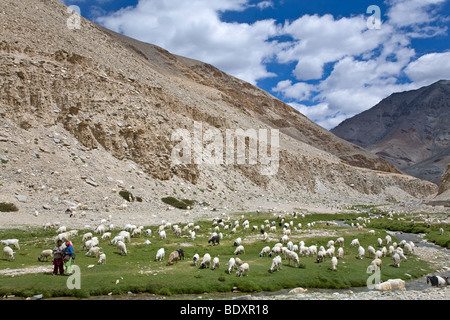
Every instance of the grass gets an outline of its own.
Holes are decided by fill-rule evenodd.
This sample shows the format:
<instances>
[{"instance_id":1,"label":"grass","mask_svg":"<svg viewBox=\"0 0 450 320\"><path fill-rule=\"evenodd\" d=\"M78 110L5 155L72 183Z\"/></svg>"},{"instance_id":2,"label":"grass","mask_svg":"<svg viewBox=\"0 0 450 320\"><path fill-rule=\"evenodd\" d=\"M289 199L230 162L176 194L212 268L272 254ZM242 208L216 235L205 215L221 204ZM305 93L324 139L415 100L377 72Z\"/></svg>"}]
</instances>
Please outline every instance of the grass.
<instances>
[{"instance_id":1,"label":"grass","mask_svg":"<svg viewBox=\"0 0 450 320\"><path fill-rule=\"evenodd\" d=\"M15 212L19 210L15 204L11 203L0 202L0 212Z\"/></svg>"},{"instance_id":2,"label":"grass","mask_svg":"<svg viewBox=\"0 0 450 320\"><path fill-rule=\"evenodd\" d=\"M53 276L44 273L15 276L0 276L0 295L30 296L34 294L42 294L46 297L63 296L84 297L107 294L125 294L129 291L136 293L146 292L161 295L184 294L201 294L205 292L231 292L235 286L241 292L268 291L275 291L286 288L302 287L309 288L347 288L355 286L365 286L368 276L366 270L372 259L367 257L362 260L356 259L357 249L349 246L352 239L357 236L362 246L374 245L378 237L384 238L386 232L378 229L376 236L369 235L366 230L358 232L354 229L327 226L317 223L312 229L316 231L331 232L336 231L345 238L345 257L339 261L338 271L330 271L330 258L323 263L315 263L315 257L300 257L301 267L289 266L283 259L282 271L272 273L268 272L272 258L258 256L264 246L272 246L279 241L282 235L281 227L277 224L277 231L269 234L271 242L262 243L260 231L250 231L253 225L260 226L266 218L273 222L274 217L265 213L246 213L244 218L250 221L250 229L246 230L240 227L235 235L223 231L224 237L220 244L212 247L207 243L213 228L210 220L196 223L200 228L194 241L186 236L178 237L168 230L166 240L158 239L157 226L150 226L153 236L148 238L152 243L148 245L143 244L148 237L132 238L131 243L127 243L128 256L121 256L115 246L109 245L109 240L100 240L100 244L107 257L107 264L97 265L97 258L87 257L81 249L81 238L83 233L92 230L80 230L79 235L72 240L77 256L75 263L81 270L81 290L69 290L66 286L67 277ZM13 238L20 238L21 250L16 250L16 259L12 262L0 258L0 270L8 268L12 269L33 266L51 266L51 262L40 262L36 259L43 249L52 249L54 245L51 240L55 235L54 231L46 231L34 228L0 230L0 239ZM381 273L382 280L393 278L409 279L405 272L416 278L430 271L427 262L419 260L416 256L410 256L407 261L402 263L400 268L391 267L391 257L384 258ZM235 276L235 272L226 273L226 264L235 250L233 243L238 236L242 238L246 253L239 257L250 265L249 275L241 278ZM197 252L201 257L208 252L213 257L220 257L220 267L216 270L200 269L192 264L192 256ZM307 246L314 244L323 245L337 236L323 236L307 237L309 232L303 233L294 231L290 239L297 244L302 239ZM331 219L352 219L357 217L353 214L340 214L331 216L326 214L308 214L304 219L298 218L294 220L294 227L300 222L305 226L308 222ZM170 252L178 248L184 248L186 259L167 267L166 265ZM165 248L166 255L164 261L160 262L155 261L156 252L161 247Z\"/></svg>"},{"instance_id":3,"label":"grass","mask_svg":"<svg viewBox=\"0 0 450 320\"><path fill-rule=\"evenodd\" d=\"M411 217L405 218L405 216L398 215L396 219L390 220L385 217L381 219L376 219L372 220L368 227L373 228L390 230L391 231L400 231L408 233L424 233L426 234L424 238L427 240L443 247L450 248L450 239L449 235L450 231L450 226L446 224L433 224L429 225L423 221L415 221L413 224L411 221ZM444 234L441 235L439 231L440 227L444 230ZM402 218L406 220L398 220L398 218Z\"/></svg>"}]
</instances>

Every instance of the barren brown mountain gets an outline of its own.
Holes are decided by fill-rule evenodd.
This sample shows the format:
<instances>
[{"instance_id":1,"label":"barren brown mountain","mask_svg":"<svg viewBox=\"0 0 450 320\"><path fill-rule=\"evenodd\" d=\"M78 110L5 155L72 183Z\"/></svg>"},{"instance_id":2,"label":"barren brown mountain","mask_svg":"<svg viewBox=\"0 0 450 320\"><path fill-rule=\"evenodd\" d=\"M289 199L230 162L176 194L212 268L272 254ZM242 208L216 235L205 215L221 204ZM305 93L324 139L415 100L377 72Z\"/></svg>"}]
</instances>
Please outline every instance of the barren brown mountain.
<instances>
[{"instance_id":1,"label":"barren brown mountain","mask_svg":"<svg viewBox=\"0 0 450 320\"><path fill-rule=\"evenodd\" d=\"M338 136L363 147L379 155L402 171L416 177L438 184L450 160L450 80L441 80L431 85L415 90L392 94L372 108L343 122L331 131Z\"/></svg>"},{"instance_id":2,"label":"barren brown mountain","mask_svg":"<svg viewBox=\"0 0 450 320\"><path fill-rule=\"evenodd\" d=\"M66 22L72 14L57 0L3 0L0 4L0 148L1 156L0 201L16 202L24 211L45 210L61 212L66 206L81 205L87 209L112 212L119 209L124 200L116 193L123 188L142 198L142 202L127 203L129 210L157 212L168 207L160 199L165 196L191 199L200 203L195 208L252 209L268 205L276 206L285 201L299 204L317 202L330 204L371 201L422 199L436 192L436 185L402 174L383 159L330 133L266 92L204 63L174 55L161 48L140 42L110 31L82 18L80 29L69 29ZM258 165L175 165L170 157L175 143L171 139L172 133L179 128L193 132L195 121L200 122L204 129L217 128L223 133L227 129L280 129L280 153L279 168L276 175L260 175Z\"/></svg>"}]
</instances>

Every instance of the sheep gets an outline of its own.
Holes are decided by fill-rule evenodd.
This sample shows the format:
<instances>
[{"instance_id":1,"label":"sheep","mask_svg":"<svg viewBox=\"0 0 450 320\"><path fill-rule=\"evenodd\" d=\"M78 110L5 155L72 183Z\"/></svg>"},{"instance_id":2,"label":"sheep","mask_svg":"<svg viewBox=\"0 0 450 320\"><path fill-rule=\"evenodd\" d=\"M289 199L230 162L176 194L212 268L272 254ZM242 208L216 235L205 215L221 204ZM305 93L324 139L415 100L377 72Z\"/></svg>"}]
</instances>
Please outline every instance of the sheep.
<instances>
[{"instance_id":1,"label":"sheep","mask_svg":"<svg viewBox=\"0 0 450 320\"><path fill-rule=\"evenodd\" d=\"M104 253L100 253L99 257L98 264L106 264L106 254Z\"/></svg>"},{"instance_id":2,"label":"sheep","mask_svg":"<svg viewBox=\"0 0 450 320\"><path fill-rule=\"evenodd\" d=\"M19 241L18 239L7 239L5 240L1 240L1 243L7 246L13 246L15 249L20 250Z\"/></svg>"},{"instance_id":3,"label":"sheep","mask_svg":"<svg viewBox=\"0 0 450 320\"><path fill-rule=\"evenodd\" d=\"M151 236L152 234L152 233L151 229L146 229L144 233L146 236Z\"/></svg>"},{"instance_id":4,"label":"sheep","mask_svg":"<svg viewBox=\"0 0 450 320\"><path fill-rule=\"evenodd\" d=\"M441 228L439 230L440 235L443 235L444 234L444 230L445 229Z\"/></svg>"},{"instance_id":5,"label":"sheep","mask_svg":"<svg viewBox=\"0 0 450 320\"><path fill-rule=\"evenodd\" d=\"M236 262L235 258L231 257L233 258L230 258L228 263L226 264L229 266L227 270L228 274L230 274L232 270L236 267Z\"/></svg>"},{"instance_id":6,"label":"sheep","mask_svg":"<svg viewBox=\"0 0 450 320\"><path fill-rule=\"evenodd\" d=\"M433 276L427 276L427 284L431 283L432 286L441 286L448 285L450 284L448 278L449 277Z\"/></svg>"},{"instance_id":7,"label":"sheep","mask_svg":"<svg viewBox=\"0 0 450 320\"><path fill-rule=\"evenodd\" d=\"M43 225L44 232L45 231L52 229L53 229L53 227L52 223L48 222L44 224Z\"/></svg>"},{"instance_id":8,"label":"sheep","mask_svg":"<svg viewBox=\"0 0 450 320\"><path fill-rule=\"evenodd\" d=\"M378 238L377 241L379 247L382 247L382 239L380 238Z\"/></svg>"},{"instance_id":9,"label":"sheep","mask_svg":"<svg viewBox=\"0 0 450 320\"><path fill-rule=\"evenodd\" d=\"M358 246L358 247L360 246L359 241L358 239L353 239L351 243L351 247L355 247Z\"/></svg>"},{"instance_id":10,"label":"sheep","mask_svg":"<svg viewBox=\"0 0 450 320\"><path fill-rule=\"evenodd\" d=\"M381 259L377 258L376 258L371 262L370 266L371 265L375 266L381 269L382 261Z\"/></svg>"},{"instance_id":11,"label":"sheep","mask_svg":"<svg viewBox=\"0 0 450 320\"><path fill-rule=\"evenodd\" d=\"M118 240L119 241L125 242L125 238L122 236L115 236L110 242L110 244L117 244Z\"/></svg>"},{"instance_id":12,"label":"sheep","mask_svg":"<svg viewBox=\"0 0 450 320\"><path fill-rule=\"evenodd\" d=\"M382 291L392 291L392 286L391 282L385 281L387 282L378 283L380 284L375 284L375 289Z\"/></svg>"},{"instance_id":13,"label":"sheep","mask_svg":"<svg viewBox=\"0 0 450 320\"><path fill-rule=\"evenodd\" d=\"M3 248L3 256L7 258L9 261L13 261L15 259L14 254L16 253L12 251L14 250L7 246Z\"/></svg>"},{"instance_id":14,"label":"sheep","mask_svg":"<svg viewBox=\"0 0 450 320\"><path fill-rule=\"evenodd\" d=\"M180 227L176 227L175 229L174 227L174 233L176 236L180 237L182 233L182 229Z\"/></svg>"},{"instance_id":15,"label":"sheep","mask_svg":"<svg viewBox=\"0 0 450 320\"><path fill-rule=\"evenodd\" d=\"M247 263L243 263L239 268L237 272L236 271L236 276L239 276L240 277L245 274L246 275L248 275L249 269L249 264Z\"/></svg>"},{"instance_id":16,"label":"sheep","mask_svg":"<svg viewBox=\"0 0 450 320\"><path fill-rule=\"evenodd\" d=\"M245 255L245 250L243 245L239 245L234 252L234 255L242 254L243 252Z\"/></svg>"},{"instance_id":17,"label":"sheep","mask_svg":"<svg viewBox=\"0 0 450 320\"><path fill-rule=\"evenodd\" d=\"M236 246L237 246L241 245L242 241L242 240L240 237L236 239L233 245Z\"/></svg>"},{"instance_id":18,"label":"sheep","mask_svg":"<svg viewBox=\"0 0 450 320\"><path fill-rule=\"evenodd\" d=\"M401 259L402 259L406 261L407 261L407 260L406 256L405 256L402 248L398 247L396 250L396 254L397 252Z\"/></svg>"},{"instance_id":19,"label":"sheep","mask_svg":"<svg viewBox=\"0 0 450 320\"><path fill-rule=\"evenodd\" d=\"M168 265L169 265L173 262L177 262L179 259L179 252L175 250L176 251L171 252L170 256L169 254L169 258L167 264Z\"/></svg>"},{"instance_id":20,"label":"sheep","mask_svg":"<svg viewBox=\"0 0 450 320\"><path fill-rule=\"evenodd\" d=\"M101 248L96 246L97 247L91 247L87 253L86 252L86 256L93 256L97 257L101 254L100 253Z\"/></svg>"},{"instance_id":21,"label":"sheep","mask_svg":"<svg viewBox=\"0 0 450 320\"><path fill-rule=\"evenodd\" d=\"M408 243L407 242L404 246L404 250L406 254L412 254L413 252L412 246Z\"/></svg>"},{"instance_id":22,"label":"sheep","mask_svg":"<svg viewBox=\"0 0 450 320\"><path fill-rule=\"evenodd\" d=\"M267 242L269 239L269 237L267 233L265 232L263 233L263 237L262 241Z\"/></svg>"},{"instance_id":23,"label":"sheep","mask_svg":"<svg viewBox=\"0 0 450 320\"><path fill-rule=\"evenodd\" d=\"M374 257L375 257L376 252L373 246L368 246L367 250L368 256L369 258Z\"/></svg>"},{"instance_id":24,"label":"sheep","mask_svg":"<svg viewBox=\"0 0 450 320\"><path fill-rule=\"evenodd\" d=\"M213 235L208 241L208 245L210 242L212 247L213 246L217 243L218 244L220 244L220 236L218 235Z\"/></svg>"},{"instance_id":25,"label":"sheep","mask_svg":"<svg viewBox=\"0 0 450 320\"><path fill-rule=\"evenodd\" d=\"M200 268L203 269L207 267L209 268L209 267L211 263L211 257L209 253L207 253L203 256L202 261L200 264Z\"/></svg>"},{"instance_id":26,"label":"sheep","mask_svg":"<svg viewBox=\"0 0 450 320\"><path fill-rule=\"evenodd\" d=\"M334 240L330 240L329 242L328 240L327 247L328 248L329 248L333 246L334 246L335 243Z\"/></svg>"},{"instance_id":27,"label":"sheep","mask_svg":"<svg viewBox=\"0 0 450 320\"><path fill-rule=\"evenodd\" d=\"M121 254L127 255L127 249L125 243L121 241L118 241L116 247L120 250Z\"/></svg>"},{"instance_id":28,"label":"sheep","mask_svg":"<svg viewBox=\"0 0 450 320\"><path fill-rule=\"evenodd\" d=\"M198 254L196 254L198 253L194 254L193 258L193 262L195 266L197 266L199 261L199 257L200 258Z\"/></svg>"},{"instance_id":29,"label":"sheep","mask_svg":"<svg viewBox=\"0 0 450 320\"><path fill-rule=\"evenodd\" d=\"M289 250L293 251L293 242L291 241L289 241L286 246L288 249Z\"/></svg>"},{"instance_id":30,"label":"sheep","mask_svg":"<svg viewBox=\"0 0 450 320\"><path fill-rule=\"evenodd\" d=\"M336 271L337 269L337 267L338 261L336 257L332 257L331 262L331 270Z\"/></svg>"},{"instance_id":31,"label":"sheep","mask_svg":"<svg viewBox=\"0 0 450 320\"><path fill-rule=\"evenodd\" d=\"M387 247L391 242L392 242L392 240L391 236L387 235L386 235L385 239Z\"/></svg>"},{"instance_id":32,"label":"sheep","mask_svg":"<svg viewBox=\"0 0 450 320\"><path fill-rule=\"evenodd\" d=\"M359 246L358 251L358 253L357 258L359 259L363 259L365 253L365 249L361 246Z\"/></svg>"},{"instance_id":33,"label":"sheep","mask_svg":"<svg viewBox=\"0 0 450 320\"><path fill-rule=\"evenodd\" d=\"M280 241L282 244L283 242L283 244L288 242L289 241L289 237L287 235L283 235Z\"/></svg>"},{"instance_id":34,"label":"sheep","mask_svg":"<svg viewBox=\"0 0 450 320\"><path fill-rule=\"evenodd\" d=\"M392 245L390 246L389 247L387 254L388 256L392 256L395 252L395 249Z\"/></svg>"},{"instance_id":35,"label":"sheep","mask_svg":"<svg viewBox=\"0 0 450 320\"><path fill-rule=\"evenodd\" d=\"M213 260L212 264L211 269L214 270L220 266L219 258L217 257L216 256Z\"/></svg>"},{"instance_id":36,"label":"sheep","mask_svg":"<svg viewBox=\"0 0 450 320\"><path fill-rule=\"evenodd\" d=\"M138 228L136 228L132 231L131 236L131 237L135 237L139 235L141 235L142 231L142 229Z\"/></svg>"},{"instance_id":37,"label":"sheep","mask_svg":"<svg viewBox=\"0 0 450 320\"><path fill-rule=\"evenodd\" d=\"M164 248L161 248L157 251L155 260L158 261L162 261L162 260L165 256L165 252Z\"/></svg>"},{"instance_id":38,"label":"sheep","mask_svg":"<svg viewBox=\"0 0 450 320\"><path fill-rule=\"evenodd\" d=\"M95 230L94 232L99 234L103 234L106 230L106 227L102 224L100 224Z\"/></svg>"},{"instance_id":39,"label":"sheep","mask_svg":"<svg viewBox=\"0 0 450 320\"><path fill-rule=\"evenodd\" d=\"M338 249L337 258L342 259L344 256L344 251L342 247L341 247L339 248Z\"/></svg>"},{"instance_id":40,"label":"sheep","mask_svg":"<svg viewBox=\"0 0 450 320\"><path fill-rule=\"evenodd\" d=\"M312 244L309 248L309 250L312 255L316 255L317 253L317 246L313 245Z\"/></svg>"},{"instance_id":41,"label":"sheep","mask_svg":"<svg viewBox=\"0 0 450 320\"><path fill-rule=\"evenodd\" d=\"M131 241L131 239L130 232L126 231L120 231L118 235L119 236L123 236L123 238L129 242Z\"/></svg>"},{"instance_id":42,"label":"sheep","mask_svg":"<svg viewBox=\"0 0 450 320\"><path fill-rule=\"evenodd\" d=\"M270 266L269 272L272 273L276 270L277 271L281 270L282 268L282 261L281 256L277 256L273 258L271 268Z\"/></svg>"},{"instance_id":43,"label":"sheep","mask_svg":"<svg viewBox=\"0 0 450 320\"><path fill-rule=\"evenodd\" d=\"M159 236L161 240L166 239L166 232L164 230L160 230L162 231L159 231Z\"/></svg>"},{"instance_id":44,"label":"sheep","mask_svg":"<svg viewBox=\"0 0 450 320\"><path fill-rule=\"evenodd\" d=\"M265 246L267 247L264 247L261 251L259 255L259 257L267 256L270 252L271 250L269 246Z\"/></svg>"},{"instance_id":45,"label":"sheep","mask_svg":"<svg viewBox=\"0 0 450 320\"><path fill-rule=\"evenodd\" d=\"M393 259L394 267L400 267L400 263L401 259L400 260L400 255L396 252L392 257Z\"/></svg>"},{"instance_id":46,"label":"sheep","mask_svg":"<svg viewBox=\"0 0 450 320\"><path fill-rule=\"evenodd\" d=\"M84 245L87 240L92 238L93 234L90 232L88 233L83 234L82 241L81 241L83 245Z\"/></svg>"},{"instance_id":47,"label":"sheep","mask_svg":"<svg viewBox=\"0 0 450 320\"><path fill-rule=\"evenodd\" d=\"M375 230L370 230L368 233L371 235L375 235Z\"/></svg>"},{"instance_id":48,"label":"sheep","mask_svg":"<svg viewBox=\"0 0 450 320\"><path fill-rule=\"evenodd\" d=\"M335 244L336 245L344 246L344 238L342 237L340 237L336 239Z\"/></svg>"},{"instance_id":49,"label":"sheep","mask_svg":"<svg viewBox=\"0 0 450 320\"><path fill-rule=\"evenodd\" d=\"M194 231L189 230L190 238L193 240L195 240L196 232Z\"/></svg>"},{"instance_id":50,"label":"sheep","mask_svg":"<svg viewBox=\"0 0 450 320\"><path fill-rule=\"evenodd\" d=\"M324 261L325 255L325 251L321 251L321 249L317 254L316 263L319 263Z\"/></svg>"},{"instance_id":51,"label":"sheep","mask_svg":"<svg viewBox=\"0 0 450 320\"><path fill-rule=\"evenodd\" d=\"M330 248L326 250L326 255L331 256L329 257L334 257L335 255L335 248L336 247L332 246Z\"/></svg>"},{"instance_id":52,"label":"sheep","mask_svg":"<svg viewBox=\"0 0 450 320\"><path fill-rule=\"evenodd\" d=\"M375 252L375 258L378 259L382 258L383 254L382 255L382 251L378 250Z\"/></svg>"},{"instance_id":53,"label":"sheep","mask_svg":"<svg viewBox=\"0 0 450 320\"><path fill-rule=\"evenodd\" d=\"M392 284L391 285L392 289L398 289L403 291L404 289L405 291L406 282L404 280L400 279L390 279L386 281Z\"/></svg>"},{"instance_id":54,"label":"sheep","mask_svg":"<svg viewBox=\"0 0 450 320\"><path fill-rule=\"evenodd\" d=\"M62 233L67 231L67 230L66 226L63 226L59 227L56 231L57 234Z\"/></svg>"},{"instance_id":55,"label":"sheep","mask_svg":"<svg viewBox=\"0 0 450 320\"><path fill-rule=\"evenodd\" d=\"M111 232L105 232L101 237L102 240L109 239L111 238Z\"/></svg>"},{"instance_id":56,"label":"sheep","mask_svg":"<svg viewBox=\"0 0 450 320\"><path fill-rule=\"evenodd\" d=\"M237 266L241 266L244 262L239 258L235 258L235 262Z\"/></svg>"},{"instance_id":57,"label":"sheep","mask_svg":"<svg viewBox=\"0 0 450 320\"><path fill-rule=\"evenodd\" d=\"M53 258L53 254L51 249L46 249L48 250L43 250L39 256L38 259L38 261L43 261L45 258L45 261L48 261L48 257Z\"/></svg>"},{"instance_id":58,"label":"sheep","mask_svg":"<svg viewBox=\"0 0 450 320\"><path fill-rule=\"evenodd\" d=\"M300 262L299 258L296 252L291 251L287 249L283 249L283 253L285 254L285 259L289 260L288 261L288 265L290 265L290 261L293 260L296 265L298 266Z\"/></svg>"}]
</instances>

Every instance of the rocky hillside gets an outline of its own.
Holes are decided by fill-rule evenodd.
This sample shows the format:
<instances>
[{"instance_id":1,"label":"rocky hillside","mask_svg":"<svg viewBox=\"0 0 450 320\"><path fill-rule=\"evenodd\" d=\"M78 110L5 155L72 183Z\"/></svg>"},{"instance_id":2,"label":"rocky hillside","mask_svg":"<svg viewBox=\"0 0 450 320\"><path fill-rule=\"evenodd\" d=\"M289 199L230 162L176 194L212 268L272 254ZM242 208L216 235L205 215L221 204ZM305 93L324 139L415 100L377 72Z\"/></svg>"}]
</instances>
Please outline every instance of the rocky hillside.
<instances>
[{"instance_id":1,"label":"rocky hillside","mask_svg":"<svg viewBox=\"0 0 450 320\"><path fill-rule=\"evenodd\" d=\"M57 0L3 0L0 4L0 152L1 159L0 201L15 202L25 211L46 210L60 212L69 206L77 205L101 212L118 210L124 201L116 192L125 189L142 198L142 202L127 203L129 210L159 214L169 206L161 202L161 197L172 196L196 201L196 208L221 208L245 210L268 206L274 207L285 201L296 203L319 202L333 205L337 203L425 198L436 192L436 185L397 173L394 167L366 150L334 136L273 96L245 82L230 76L208 64L173 55L161 48L134 40L107 30L82 18L80 29L67 28L67 20L72 14ZM176 142L171 139L173 132L179 128L194 132L194 121L202 124L203 130L215 128L225 135L225 129L280 129L279 166L276 175L261 175L261 165L232 165L174 164L171 155Z\"/></svg>"},{"instance_id":2,"label":"rocky hillside","mask_svg":"<svg viewBox=\"0 0 450 320\"><path fill-rule=\"evenodd\" d=\"M343 122L331 131L338 136L375 153L397 167L401 171L432 182L438 184L450 160L450 81L443 80L417 90L393 94L372 108Z\"/></svg>"}]
</instances>

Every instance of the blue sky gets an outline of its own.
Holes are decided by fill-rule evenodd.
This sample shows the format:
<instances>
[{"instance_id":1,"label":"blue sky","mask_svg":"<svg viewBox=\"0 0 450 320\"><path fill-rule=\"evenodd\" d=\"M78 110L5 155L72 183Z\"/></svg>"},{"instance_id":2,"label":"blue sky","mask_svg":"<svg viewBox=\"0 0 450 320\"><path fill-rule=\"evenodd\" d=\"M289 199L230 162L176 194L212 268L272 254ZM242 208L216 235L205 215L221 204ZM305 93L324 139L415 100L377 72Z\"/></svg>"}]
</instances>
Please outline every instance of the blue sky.
<instances>
[{"instance_id":1,"label":"blue sky","mask_svg":"<svg viewBox=\"0 0 450 320\"><path fill-rule=\"evenodd\" d=\"M326 129L331 129L347 118L368 109L392 93L415 89L442 79L450 79L450 0L353 0L349 1L327 0L132 0L125 1L110 0L60 0L67 5L78 5L84 17L115 31L140 40L158 45L173 53L207 62L226 72L256 85L289 104ZM370 5L379 6L381 23L376 29L367 22L374 17L374 13L366 11Z\"/></svg>"}]
</instances>

